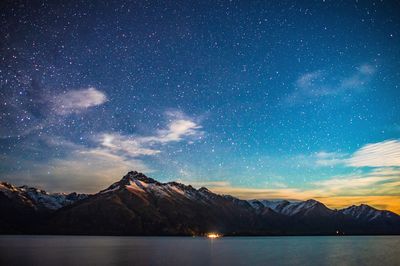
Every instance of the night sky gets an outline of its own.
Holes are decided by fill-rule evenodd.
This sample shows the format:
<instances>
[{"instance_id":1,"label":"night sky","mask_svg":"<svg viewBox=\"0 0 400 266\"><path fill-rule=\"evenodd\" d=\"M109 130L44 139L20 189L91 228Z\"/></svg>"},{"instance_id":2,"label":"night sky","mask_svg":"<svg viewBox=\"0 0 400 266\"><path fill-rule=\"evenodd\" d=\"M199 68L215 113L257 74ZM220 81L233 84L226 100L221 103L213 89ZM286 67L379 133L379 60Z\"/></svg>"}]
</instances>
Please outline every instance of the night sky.
<instances>
[{"instance_id":1,"label":"night sky","mask_svg":"<svg viewBox=\"0 0 400 266\"><path fill-rule=\"evenodd\" d=\"M146 1L129 2L121 1L44 1L2 1L0 11L0 157L0 179L19 185L26 184L51 191L95 192L118 180L129 170L141 171L162 182L175 180L198 187L205 186L218 193L231 194L245 199L256 198L318 199L332 208L363 203L400 212L400 3L396 1L350 1Z\"/></svg>"}]
</instances>

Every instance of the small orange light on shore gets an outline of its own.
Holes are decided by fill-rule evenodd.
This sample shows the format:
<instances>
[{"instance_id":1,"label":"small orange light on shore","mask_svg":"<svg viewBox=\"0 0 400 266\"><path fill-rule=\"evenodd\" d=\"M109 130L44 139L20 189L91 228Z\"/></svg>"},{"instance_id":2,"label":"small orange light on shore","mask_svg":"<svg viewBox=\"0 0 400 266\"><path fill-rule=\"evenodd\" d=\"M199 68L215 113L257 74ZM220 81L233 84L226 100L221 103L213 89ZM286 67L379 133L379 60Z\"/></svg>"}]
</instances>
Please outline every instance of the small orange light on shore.
<instances>
[{"instance_id":1,"label":"small orange light on shore","mask_svg":"<svg viewBox=\"0 0 400 266\"><path fill-rule=\"evenodd\" d=\"M213 239L218 238L221 236L219 234L215 233L209 233L208 232L207 237Z\"/></svg>"}]
</instances>

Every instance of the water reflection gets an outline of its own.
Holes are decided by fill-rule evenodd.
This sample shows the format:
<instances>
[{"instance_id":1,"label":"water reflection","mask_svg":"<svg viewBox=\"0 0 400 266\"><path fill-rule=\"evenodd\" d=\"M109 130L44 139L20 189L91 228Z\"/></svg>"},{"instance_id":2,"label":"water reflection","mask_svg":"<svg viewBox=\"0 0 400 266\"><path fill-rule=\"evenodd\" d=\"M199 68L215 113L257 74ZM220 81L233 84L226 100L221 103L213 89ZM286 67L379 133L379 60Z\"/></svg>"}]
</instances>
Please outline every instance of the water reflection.
<instances>
[{"instance_id":1,"label":"water reflection","mask_svg":"<svg viewBox=\"0 0 400 266\"><path fill-rule=\"evenodd\" d=\"M201 237L99 237L74 236L1 236L0 241L0 265L142 265L281 265L344 265L399 265L400 257L397 251L400 244L400 236L363 237L226 237L215 240Z\"/></svg>"}]
</instances>

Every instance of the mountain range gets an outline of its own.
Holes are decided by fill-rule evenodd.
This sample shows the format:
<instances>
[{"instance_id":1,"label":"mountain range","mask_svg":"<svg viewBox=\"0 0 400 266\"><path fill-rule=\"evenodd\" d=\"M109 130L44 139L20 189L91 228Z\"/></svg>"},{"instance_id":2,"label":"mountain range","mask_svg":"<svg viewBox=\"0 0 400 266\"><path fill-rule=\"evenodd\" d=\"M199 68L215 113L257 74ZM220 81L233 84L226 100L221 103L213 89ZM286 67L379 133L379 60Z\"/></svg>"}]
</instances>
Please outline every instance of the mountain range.
<instances>
[{"instance_id":1,"label":"mountain range","mask_svg":"<svg viewBox=\"0 0 400 266\"><path fill-rule=\"evenodd\" d=\"M400 234L400 216L390 211L376 209L367 205L352 206L338 210L331 209L316 200L298 201L276 200L243 200L227 195L218 195L203 187L196 189L191 186L175 182L161 183L138 172L133 171L126 174L121 180L94 194L62 193L51 193L35 188L24 186L18 187L5 182L0 182L0 234L47 234L104 235L203 235L209 232L217 232L224 235L357 235Z\"/></svg>"}]
</instances>

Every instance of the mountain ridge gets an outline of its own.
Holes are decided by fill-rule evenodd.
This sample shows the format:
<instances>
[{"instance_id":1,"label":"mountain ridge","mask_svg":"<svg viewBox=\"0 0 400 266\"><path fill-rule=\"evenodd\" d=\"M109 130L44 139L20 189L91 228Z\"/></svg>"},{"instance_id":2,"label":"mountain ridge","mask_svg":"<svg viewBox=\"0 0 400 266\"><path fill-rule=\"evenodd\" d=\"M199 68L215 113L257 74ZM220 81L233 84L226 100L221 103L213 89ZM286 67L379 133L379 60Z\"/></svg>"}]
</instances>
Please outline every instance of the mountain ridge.
<instances>
[{"instance_id":1,"label":"mountain ridge","mask_svg":"<svg viewBox=\"0 0 400 266\"><path fill-rule=\"evenodd\" d=\"M342 234L400 234L400 216L390 211L376 209L367 205L351 206L338 210L332 210L322 203L312 199L304 201L273 200L242 200L229 195L218 195L203 187L198 189L176 182L162 183L136 171L131 171L110 186L92 195L72 193L50 193L25 186L17 187L4 182L0 183L0 218L0 224L4 229L0 233L11 233L15 231L21 233L58 234L119 235L201 235L211 231L216 231L228 235L319 235ZM34 222L28 224L24 223L25 216Z\"/></svg>"}]
</instances>

